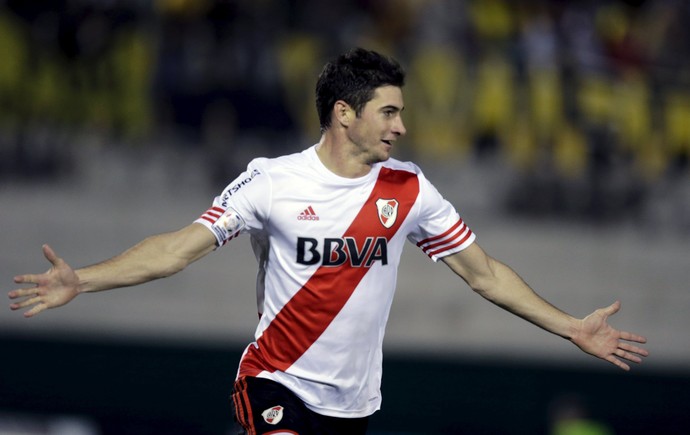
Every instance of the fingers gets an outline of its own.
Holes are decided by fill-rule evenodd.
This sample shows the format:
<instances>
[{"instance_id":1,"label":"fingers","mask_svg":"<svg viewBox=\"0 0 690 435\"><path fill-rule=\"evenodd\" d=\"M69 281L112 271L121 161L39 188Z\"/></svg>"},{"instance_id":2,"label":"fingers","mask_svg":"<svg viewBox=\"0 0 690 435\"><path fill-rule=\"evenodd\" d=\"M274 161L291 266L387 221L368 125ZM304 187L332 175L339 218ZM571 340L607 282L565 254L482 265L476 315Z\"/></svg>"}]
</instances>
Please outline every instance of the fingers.
<instances>
[{"instance_id":1,"label":"fingers","mask_svg":"<svg viewBox=\"0 0 690 435\"><path fill-rule=\"evenodd\" d=\"M55 267L61 260L55 253L51 247L47 244L43 244L42 248L45 258ZM14 277L14 283L29 283L38 284L38 280L41 275L29 274L19 275Z\"/></svg>"},{"instance_id":2,"label":"fingers","mask_svg":"<svg viewBox=\"0 0 690 435\"><path fill-rule=\"evenodd\" d=\"M11 298L9 299L14 299L26 297L37 296L38 294L35 288L26 289L13 290L7 294ZM13 309L17 309L16 308L12 308L21 302L17 302L9 306ZM22 307L17 307L18 309Z\"/></svg>"},{"instance_id":3,"label":"fingers","mask_svg":"<svg viewBox=\"0 0 690 435\"><path fill-rule=\"evenodd\" d=\"M29 318L34 316L47 309L48 308L46 304L44 303L39 303L32 308L28 311L23 314L24 318Z\"/></svg>"},{"instance_id":4,"label":"fingers","mask_svg":"<svg viewBox=\"0 0 690 435\"><path fill-rule=\"evenodd\" d=\"M20 275L16 276L13 278L14 282L19 284L24 283L30 283L37 284L38 282L38 275L28 274L26 275Z\"/></svg>"},{"instance_id":5,"label":"fingers","mask_svg":"<svg viewBox=\"0 0 690 435\"><path fill-rule=\"evenodd\" d=\"M639 363L642 361L641 357L633 353L626 351L622 349L617 349L619 350L616 350L615 355L619 357L632 362Z\"/></svg>"},{"instance_id":6,"label":"fingers","mask_svg":"<svg viewBox=\"0 0 690 435\"><path fill-rule=\"evenodd\" d=\"M36 303L40 302L40 296L36 287L32 287L34 288L18 289L14 290L8 293L10 299L26 298L25 300L13 303L9 306L13 310L20 309Z\"/></svg>"},{"instance_id":7,"label":"fingers","mask_svg":"<svg viewBox=\"0 0 690 435\"><path fill-rule=\"evenodd\" d=\"M649 353L646 349L636 346L625 343L619 343L616 353L620 356L633 361L637 362L641 362L641 358L637 357L639 356L645 357L649 356Z\"/></svg>"},{"instance_id":8,"label":"fingers","mask_svg":"<svg viewBox=\"0 0 690 435\"><path fill-rule=\"evenodd\" d=\"M621 331L620 334L620 338L624 340L629 341L640 343L644 343L648 342L646 337L635 334L625 331Z\"/></svg>"},{"instance_id":9,"label":"fingers","mask_svg":"<svg viewBox=\"0 0 690 435\"><path fill-rule=\"evenodd\" d=\"M626 371L630 371L630 366L623 360L635 363L642 363L642 357L648 356L649 352L645 349L626 342L643 343L647 342L646 337L625 331L619 331L618 336L618 343L617 348L609 355L604 359L609 362ZM601 309L602 314L608 317L618 312L622 306L619 300L609 306Z\"/></svg>"},{"instance_id":10,"label":"fingers","mask_svg":"<svg viewBox=\"0 0 690 435\"><path fill-rule=\"evenodd\" d=\"M49 308L62 305L69 300L64 298L64 291L60 292L64 281L60 278L60 271L65 269L66 264L53 250L49 245L45 244L41 248L46 259L51 263L52 267L49 271L43 274L31 274L19 275L14 277L14 282L18 284L35 284L31 287L23 288L13 290L8 293L10 299L24 298L9 305L12 310L17 310L25 308L30 308L24 314L25 317L32 317Z\"/></svg>"},{"instance_id":11,"label":"fingers","mask_svg":"<svg viewBox=\"0 0 690 435\"><path fill-rule=\"evenodd\" d=\"M623 362L620 358L622 358L628 361L636 363L640 363L642 359L634 355L623 352L618 357L614 355L611 355L605 359L612 363L625 371L629 371L630 367L627 363Z\"/></svg>"},{"instance_id":12,"label":"fingers","mask_svg":"<svg viewBox=\"0 0 690 435\"><path fill-rule=\"evenodd\" d=\"M47 273L42 274L30 274L18 275L13 278L14 282L18 284L34 284L37 286L28 288L12 290L8 294L11 299L15 299L21 297L25 297L38 294L38 290L37 289L45 280ZM44 255L49 262L54 266L61 260L59 258L48 244L44 244L42 247Z\"/></svg>"},{"instance_id":13,"label":"fingers","mask_svg":"<svg viewBox=\"0 0 690 435\"><path fill-rule=\"evenodd\" d=\"M24 318L29 318L34 316L47 309L48 307L47 305L39 300L35 300L39 298L34 298L32 303L27 303L30 301L25 301L24 303L18 304L13 304L12 309L15 310L29 306L33 303L36 303L33 307L24 313L23 314ZM18 305L15 309L14 305Z\"/></svg>"},{"instance_id":14,"label":"fingers","mask_svg":"<svg viewBox=\"0 0 690 435\"><path fill-rule=\"evenodd\" d=\"M8 293L8 295L10 299L14 299L22 297L24 297L37 294L37 290L36 286L31 288L19 289L13 290Z\"/></svg>"},{"instance_id":15,"label":"fingers","mask_svg":"<svg viewBox=\"0 0 690 435\"><path fill-rule=\"evenodd\" d=\"M49 245L45 244L42 247L45 258L55 267L61 260L55 253ZM19 275L14 277L14 283L30 283L37 284L41 276L45 275L26 274L24 275Z\"/></svg>"},{"instance_id":16,"label":"fingers","mask_svg":"<svg viewBox=\"0 0 690 435\"><path fill-rule=\"evenodd\" d=\"M13 299L18 297L27 296L32 296L22 301L10 304L10 309L14 311L29 307L33 307L24 313L24 317L32 317L48 308L48 305L43 301L42 296L36 293L30 293L23 290L17 290L10 293L10 297ZM34 289L26 289L30 291Z\"/></svg>"},{"instance_id":17,"label":"fingers","mask_svg":"<svg viewBox=\"0 0 690 435\"><path fill-rule=\"evenodd\" d=\"M40 296L34 296L23 301L11 304L10 307L12 310L16 310L28 307L35 304L42 303Z\"/></svg>"},{"instance_id":18,"label":"fingers","mask_svg":"<svg viewBox=\"0 0 690 435\"><path fill-rule=\"evenodd\" d=\"M617 349L610 355L605 358L608 361L626 371L630 371L630 366L622 360L640 364L642 361L642 357L648 356L649 352L645 349L626 343L620 342Z\"/></svg>"},{"instance_id":19,"label":"fingers","mask_svg":"<svg viewBox=\"0 0 690 435\"><path fill-rule=\"evenodd\" d=\"M623 341L619 341L618 348L615 352L616 355L629 361L637 363L643 362L641 357L645 357L649 356L649 352L643 348ZM642 343L646 343L647 341L646 337L623 331L620 334L620 339L631 342Z\"/></svg>"},{"instance_id":20,"label":"fingers","mask_svg":"<svg viewBox=\"0 0 690 435\"><path fill-rule=\"evenodd\" d=\"M629 352L627 352L621 349L617 349L613 354L605 359L622 369L626 371L630 371L630 366L620 359L640 364L643 360L638 356Z\"/></svg>"},{"instance_id":21,"label":"fingers","mask_svg":"<svg viewBox=\"0 0 690 435\"><path fill-rule=\"evenodd\" d=\"M14 311L36 304L40 304L43 305L39 292L38 287L32 287L28 288L11 290L8 294L9 298L12 299L25 298L24 300L10 304L10 309ZM34 282L31 275L24 275L26 276L15 277L15 282L18 283ZM25 314L25 316L30 317Z\"/></svg>"},{"instance_id":22,"label":"fingers","mask_svg":"<svg viewBox=\"0 0 690 435\"><path fill-rule=\"evenodd\" d=\"M608 357L607 356L606 360L617 366L625 371L629 371L631 367L627 364L621 361L617 358L612 355Z\"/></svg>"}]
</instances>

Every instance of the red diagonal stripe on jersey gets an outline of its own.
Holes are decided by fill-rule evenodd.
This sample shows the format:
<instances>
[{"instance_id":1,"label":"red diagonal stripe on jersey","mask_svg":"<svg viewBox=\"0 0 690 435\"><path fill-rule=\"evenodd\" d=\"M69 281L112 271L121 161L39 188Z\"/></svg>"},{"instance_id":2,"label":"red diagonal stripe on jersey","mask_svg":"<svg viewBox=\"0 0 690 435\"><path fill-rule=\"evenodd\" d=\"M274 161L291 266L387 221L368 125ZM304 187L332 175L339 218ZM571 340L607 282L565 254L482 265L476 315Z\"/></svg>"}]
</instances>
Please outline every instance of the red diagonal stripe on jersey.
<instances>
[{"instance_id":1,"label":"red diagonal stripe on jersey","mask_svg":"<svg viewBox=\"0 0 690 435\"><path fill-rule=\"evenodd\" d=\"M240 367L240 376L256 376L262 371L286 370L303 355L321 335L344 306L370 267L353 267L347 262L339 267L320 267L304 285L281 310L254 345L249 347ZM383 168L380 173L376 185L343 237L354 237L359 243L367 237L386 237L389 241L397 231L414 204L419 192L418 180L415 174L404 171ZM395 198L399 202L397 218L393 226L387 230L378 220L376 200L380 198Z\"/></svg>"}]
</instances>

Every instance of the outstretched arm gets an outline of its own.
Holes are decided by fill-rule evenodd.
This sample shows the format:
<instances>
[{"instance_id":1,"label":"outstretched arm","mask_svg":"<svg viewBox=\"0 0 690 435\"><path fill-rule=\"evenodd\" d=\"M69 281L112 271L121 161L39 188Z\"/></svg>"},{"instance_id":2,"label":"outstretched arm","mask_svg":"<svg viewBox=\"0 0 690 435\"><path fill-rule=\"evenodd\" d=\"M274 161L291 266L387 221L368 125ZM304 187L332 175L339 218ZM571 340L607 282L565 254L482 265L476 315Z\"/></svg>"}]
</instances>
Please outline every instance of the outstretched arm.
<instances>
[{"instance_id":1,"label":"outstretched arm","mask_svg":"<svg viewBox=\"0 0 690 435\"><path fill-rule=\"evenodd\" d=\"M19 284L33 284L33 286L14 290L8 293L10 298L17 301L10 305L12 310L30 308L24 313L24 317L31 317L47 309L61 306L69 302L81 293L105 290L136 285L171 275L180 271L188 265L206 255L214 249L216 240L212 233L201 225L194 223L177 231L148 237L138 244L119 255L95 265L75 270L55 253L48 245L43 245L43 252L46 258L51 264L51 268L43 274L30 274L15 276L14 281Z\"/></svg>"},{"instance_id":2,"label":"outstretched arm","mask_svg":"<svg viewBox=\"0 0 690 435\"><path fill-rule=\"evenodd\" d=\"M583 319L578 319L567 314L546 301L532 290L514 271L504 264L487 255L475 242L467 249L442 259L457 274L465 280L472 289L488 300L514 314L519 316L548 331L570 340L583 351L612 363L624 370L629 370L630 366L625 361L637 363L641 362L641 358L648 355L647 350L630 343L646 343L646 338L629 332L616 330L608 324L607 319L620 309L620 303L616 302L608 307L599 309Z\"/></svg>"}]
</instances>

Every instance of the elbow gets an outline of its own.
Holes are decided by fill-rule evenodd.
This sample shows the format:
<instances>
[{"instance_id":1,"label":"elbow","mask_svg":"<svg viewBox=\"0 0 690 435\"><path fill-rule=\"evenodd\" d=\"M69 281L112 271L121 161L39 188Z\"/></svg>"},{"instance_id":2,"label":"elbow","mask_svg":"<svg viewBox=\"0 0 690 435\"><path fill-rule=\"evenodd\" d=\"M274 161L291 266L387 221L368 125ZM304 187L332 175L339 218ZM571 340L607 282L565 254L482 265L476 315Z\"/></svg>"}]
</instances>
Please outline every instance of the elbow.
<instances>
[{"instance_id":1,"label":"elbow","mask_svg":"<svg viewBox=\"0 0 690 435\"><path fill-rule=\"evenodd\" d=\"M493 302L495 300L497 291L501 286L501 278L500 269L501 263L489 257L487 257L486 267L482 273L474 274L468 282L468 284L473 291L484 298Z\"/></svg>"},{"instance_id":2,"label":"elbow","mask_svg":"<svg viewBox=\"0 0 690 435\"><path fill-rule=\"evenodd\" d=\"M497 280L495 276L491 275L489 276L481 276L467 282L469 286L474 292L482 297L487 300L495 303L497 296L497 290L501 287Z\"/></svg>"},{"instance_id":3,"label":"elbow","mask_svg":"<svg viewBox=\"0 0 690 435\"><path fill-rule=\"evenodd\" d=\"M151 262L139 261L139 268L135 276L137 276L135 284L169 277L183 270L187 266L188 262L181 258L170 255L162 255L158 254L156 261Z\"/></svg>"},{"instance_id":4,"label":"elbow","mask_svg":"<svg viewBox=\"0 0 690 435\"><path fill-rule=\"evenodd\" d=\"M481 296L486 299L491 300L491 294L490 287L487 283L483 282L472 282L468 283L471 289L477 294Z\"/></svg>"},{"instance_id":5,"label":"elbow","mask_svg":"<svg viewBox=\"0 0 690 435\"><path fill-rule=\"evenodd\" d=\"M189 262L183 259L176 258L167 262L166 266L157 271L154 275L156 279L165 278L169 277L182 271L188 266Z\"/></svg>"},{"instance_id":6,"label":"elbow","mask_svg":"<svg viewBox=\"0 0 690 435\"><path fill-rule=\"evenodd\" d=\"M147 269L143 272L151 279L159 279L171 276L181 271L187 267L191 261L181 251L176 239L171 237L171 233L153 236L145 240L139 253L141 257L146 258L143 266Z\"/></svg>"}]
</instances>

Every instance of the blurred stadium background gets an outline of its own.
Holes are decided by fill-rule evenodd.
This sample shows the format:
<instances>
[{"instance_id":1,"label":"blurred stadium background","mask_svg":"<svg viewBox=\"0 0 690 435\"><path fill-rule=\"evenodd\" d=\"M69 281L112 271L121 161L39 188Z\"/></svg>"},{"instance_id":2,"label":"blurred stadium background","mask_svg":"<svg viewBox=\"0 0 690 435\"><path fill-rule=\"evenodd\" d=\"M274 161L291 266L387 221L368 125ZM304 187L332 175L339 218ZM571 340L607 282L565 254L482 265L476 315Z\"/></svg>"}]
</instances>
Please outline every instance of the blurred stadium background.
<instances>
[{"instance_id":1,"label":"blurred stadium background","mask_svg":"<svg viewBox=\"0 0 690 435\"><path fill-rule=\"evenodd\" d=\"M651 358L628 374L581 354L575 347L499 310L472 294L443 266L433 264L411 246L406 252L387 335L383 409L371 421L372 434L563 434L609 434L685 433L690 425L690 293L690 2L679 0L340 0L99 0L0 0L0 278L9 292L13 275L47 269L39 247L46 242L75 267L113 256L147 235L172 230L193 221L251 157L296 151L318 141L318 125L313 107L313 84L323 62L355 44L396 56L409 72L405 116L409 134L396 151L399 158L415 160L458 209L490 253L514 267L546 298L578 317L620 298L623 310L611 320L614 326L648 335ZM0 311L0 434L230 434L228 395L242 348L251 338L255 324L254 261L246 239L240 239L173 278L135 288L81 297L68 307L27 320L7 309Z\"/></svg>"}]
</instances>

